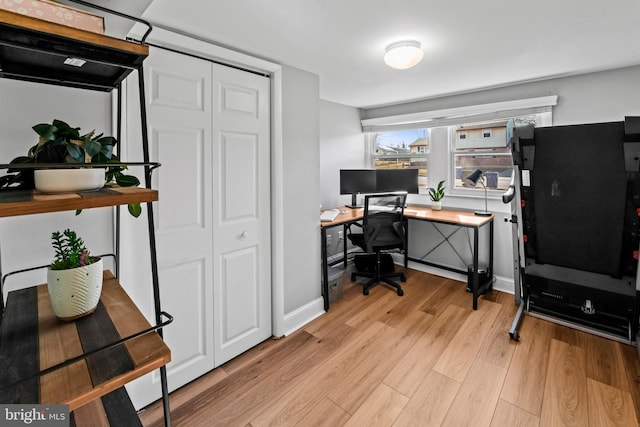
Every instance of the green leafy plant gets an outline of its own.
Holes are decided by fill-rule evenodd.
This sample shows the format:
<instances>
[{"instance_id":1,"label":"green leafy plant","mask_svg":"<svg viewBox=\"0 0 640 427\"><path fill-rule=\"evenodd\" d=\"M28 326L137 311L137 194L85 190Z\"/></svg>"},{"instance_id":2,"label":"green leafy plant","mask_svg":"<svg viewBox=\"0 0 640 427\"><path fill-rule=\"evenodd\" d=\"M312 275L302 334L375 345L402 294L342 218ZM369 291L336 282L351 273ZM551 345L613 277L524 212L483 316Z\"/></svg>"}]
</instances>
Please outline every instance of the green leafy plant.
<instances>
[{"instance_id":1,"label":"green leafy plant","mask_svg":"<svg viewBox=\"0 0 640 427\"><path fill-rule=\"evenodd\" d=\"M441 200L445 195L445 180L441 180L438 184L436 188L430 188L428 192L430 199L435 202Z\"/></svg>"},{"instance_id":2,"label":"green leafy plant","mask_svg":"<svg viewBox=\"0 0 640 427\"><path fill-rule=\"evenodd\" d=\"M38 144L32 147L29 154L38 162L78 163L107 162L113 157L113 147L117 142L115 138L110 136L95 135L95 130L83 135L80 134L80 128L73 128L63 121L55 119L51 124L43 123L33 126L33 130L40 136Z\"/></svg>"},{"instance_id":3,"label":"green leafy plant","mask_svg":"<svg viewBox=\"0 0 640 427\"><path fill-rule=\"evenodd\" d=\"M55 255L54 261L50 265L51 270L59 270L70 269L92 264L97 261L100 257L92 257L86 248L82 239L72 230L66 229L61 233L58 231L53 232L51 236Z\"/></svg>"},{"instance_id":4,"label":"green leafy plant","mask_svg":"<svg viewBox=\"0 0 640 427\"><path fill-rule=\"evenodd\" d=\"M44 123L38 124L32 127L39 137L38 143L29 149L26 156L19 156L9 163L17 166L27 164L53 163L82 164L98 164L121 163L113 150L117 142L116 138L100 134L96 135L95 130L81 135L79 127L72 127L62 120L54 119L51 124ZM9 169L7 175L0 177L0 188L32 189L35 187L33 169L21 169L16 167ZM138 186L140 182L137 177L123 173L127 168L122 165L116 165L105 168L105 184L116 184L123 187L130 186ZM136 217L140 215L141 209L140 204L129 204L129 212Z\"/></svg>"}]
</instances>

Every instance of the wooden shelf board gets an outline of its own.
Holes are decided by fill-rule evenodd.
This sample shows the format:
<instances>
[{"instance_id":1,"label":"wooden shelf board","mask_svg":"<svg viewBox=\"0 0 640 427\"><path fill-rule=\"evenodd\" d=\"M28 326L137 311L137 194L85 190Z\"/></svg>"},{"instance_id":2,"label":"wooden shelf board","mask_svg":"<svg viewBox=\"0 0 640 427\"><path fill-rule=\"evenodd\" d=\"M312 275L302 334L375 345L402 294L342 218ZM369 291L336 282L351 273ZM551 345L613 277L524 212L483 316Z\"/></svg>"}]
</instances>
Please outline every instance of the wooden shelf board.
<instances>
[{"instance_id":1,"label":"wooden shelf board","mask_svg":"<svg viewBox=\"0 0 640 427\"><path fill-rule=\"evenodd\" d=\"M83 406L74 410L71 414L74 426L79 427L87 426L94 427L126 426L129 427L142 427L141 421L130 399L126 389L122 387L98 399L94 400Z\"/></svg>"},{"instance_id":2,"label":"wooden shelf board","mask_svg":"<svg viewBox=\"0 0 640 427\"><path fill-rule=\"evenodd\" d=\"M16 191L12 190L0 191L0 217L6 217L83 209L150 202L159 200L157 190L135 187L106 187L98 191L57 194L46 194L35 191Z\"/></svg>"},{"instance_id":3,"label":"wooden shelf board","mask_svg":"<svg viewBox=\"0 0 640 427\"><path fill-rule=\"evenodd\" d=\"M148 46L137 42L132 42L39 19L0 9L0 55L2 62L0 77L93 90L109 92L115 88L135 69L140 67L149 52ZM80 66L71 66L65 62L69 58L80 59L84 61Z\"/></svg>"},{"instance_id":4,"label":"wooden shelf board","mask_svg":"<svg viewBox=\"0 0 640 427\"><path fill-rule=\"evenodd\" d=\"M157 332L150 332L116 347L117 351L128 356L133 364L133 368L124 372L100 373L100 375L108 375L106 380L94 385L95 375L86 359L77 362L41 376L39 380L39 402L50 404L68 404L72 411L123 386L130 381L155 370L169 363L171 359L171 352ZM44 369L81 355L83 350L77 327L75 322L63 322L56 318L51 307L46 285L40 285L36 287L38 305L39 357L40 369ZM149 323L132 301L110 271L105 271L101 299L108 316L121 337L130 335L150 327ZM22 357L38 357L26 355L18 355Z\"/></svg>"},{"instance_id":5,"label":"wooden shelf board","mask_svg":"<svg viewBox=\"0 0 640 427\"><path fill-rule=\"evenodd\" d=\"M149 46L138 43L112 37L107 35L84 30L44 20L1 9L0 10L0 24L24 28L44 34L49 34L54 36L68 38L71 44L79 41L113 49L124 51L144 56L148 56L149 50Z\"/></svg>"}]
</instances>

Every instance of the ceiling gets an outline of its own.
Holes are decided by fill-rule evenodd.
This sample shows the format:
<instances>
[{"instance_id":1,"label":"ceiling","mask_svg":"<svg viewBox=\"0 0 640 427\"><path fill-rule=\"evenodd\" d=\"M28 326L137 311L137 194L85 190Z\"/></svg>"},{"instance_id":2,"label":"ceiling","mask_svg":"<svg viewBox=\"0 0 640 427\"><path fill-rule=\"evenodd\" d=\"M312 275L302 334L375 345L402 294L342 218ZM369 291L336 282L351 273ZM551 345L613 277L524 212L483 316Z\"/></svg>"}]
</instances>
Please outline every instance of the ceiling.
<instances>
[{"instance_id":1,"label":"ceiling","mask_svg":"<svg viewBox=\"0 0 640 427\"><path fill-rule=\"evenodd\" d=\"M298 68L318 75L321 99L357 107L369 107L460 93L536 80L623 67L640 64L640 0L617 0L613 2L598 0L485 0L481 2L470 0L232 0L106 0L121 11L135 6L138 16L144 5L149 5L142 17L156 25L175 30L278 63ZM382 58L387 44L404 39L415 39L422 43L425 54L421 63L409 70L394 70L385 65Z\"/></svg>"}]
</instances>

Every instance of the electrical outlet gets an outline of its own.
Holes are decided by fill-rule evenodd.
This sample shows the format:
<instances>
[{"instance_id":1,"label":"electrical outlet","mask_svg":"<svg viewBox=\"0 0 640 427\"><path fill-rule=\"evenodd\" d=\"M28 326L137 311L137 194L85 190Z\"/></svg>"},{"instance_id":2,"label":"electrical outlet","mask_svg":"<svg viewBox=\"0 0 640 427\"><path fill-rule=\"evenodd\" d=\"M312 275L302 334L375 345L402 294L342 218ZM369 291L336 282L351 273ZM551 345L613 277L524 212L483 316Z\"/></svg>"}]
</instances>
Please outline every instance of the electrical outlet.
<instances>
[{"instance_id":1,"label":"electrical outlet","mask_svg":"<svg viewBox=\"0 0 640 427\"><path fill-rule=\"evenodd\" d=\"M328 234L326 238L327 246L330 246L331 244L331 239L332 235L330 234Z\"/></svg>"},{"instance_id":2,"label":"electrical outlet","mask_svg":"<svg viewBox=\"0 0 640 427\"><path fill-rule=\"evenodd\" d=\"M343 241L344 237L343 235L343 231L338 231L338 235L339 241Z\"/></svg>"}]
</instances>

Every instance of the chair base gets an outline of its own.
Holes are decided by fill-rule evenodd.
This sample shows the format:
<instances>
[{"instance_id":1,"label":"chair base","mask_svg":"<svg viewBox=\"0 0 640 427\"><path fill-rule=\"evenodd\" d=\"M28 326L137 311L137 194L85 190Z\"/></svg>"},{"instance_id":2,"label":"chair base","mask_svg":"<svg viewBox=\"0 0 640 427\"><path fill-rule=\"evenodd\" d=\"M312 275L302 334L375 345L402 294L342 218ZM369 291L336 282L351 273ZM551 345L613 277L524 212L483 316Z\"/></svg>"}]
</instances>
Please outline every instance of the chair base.
<instances>
[{"instance_id":1,"label":"chair base","mask_svg":"<svg viewBox=\"0 0 640 427\"><path fill-rule=\"evenodd\" d=\"M403 296L404 292L401 287L401 285L392 279L398 279L402 282L406 282L406 278L402 272L384 271L388 268L385 262L381 260L380 254L377 254L374 259L375 267L370 272L368 268L363 271L353 272L351 275L351 280L356 281L357 277L364 277L370 279L363 286L363 294L368 295L371 288L372 288L381 283L383 283L395 289L398 296ZM383 270L381 266L387 267Z\"/></svg>"}]
</instances>

